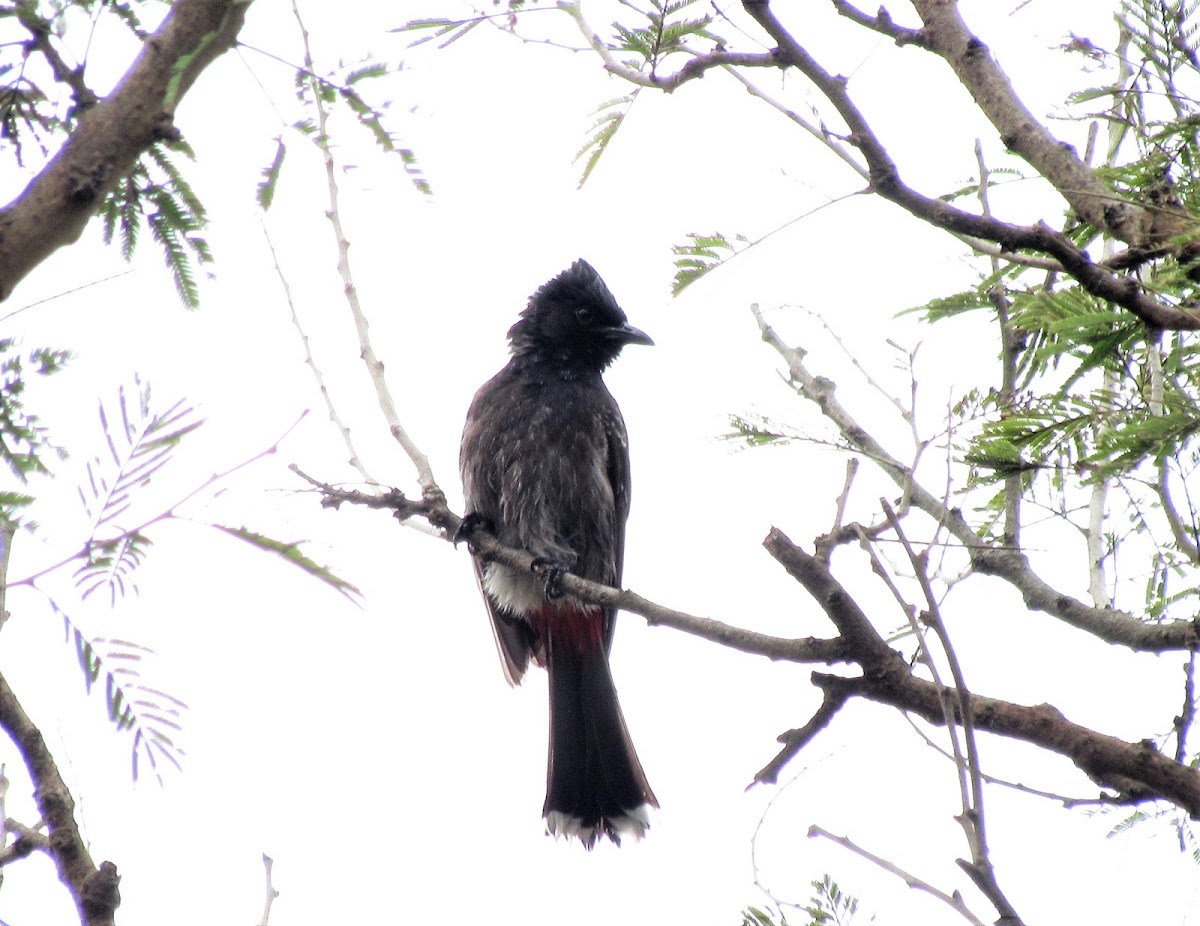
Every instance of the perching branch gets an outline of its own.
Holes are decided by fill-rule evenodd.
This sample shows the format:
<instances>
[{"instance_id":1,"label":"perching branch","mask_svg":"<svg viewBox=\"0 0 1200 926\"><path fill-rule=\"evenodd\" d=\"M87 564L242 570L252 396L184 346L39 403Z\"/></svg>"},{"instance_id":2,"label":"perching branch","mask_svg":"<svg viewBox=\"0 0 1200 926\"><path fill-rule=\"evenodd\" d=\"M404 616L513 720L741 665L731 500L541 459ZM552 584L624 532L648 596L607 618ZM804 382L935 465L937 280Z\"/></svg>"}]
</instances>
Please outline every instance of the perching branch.
<instances>
[{"instance_id":1,"label":"perching branch","mask_svg":"<svg viewBox=\"0 0 1200 926\"><path fill-rule=\"evenodd\" d=\"M857 664L863 675L851 678L814 673L811 680L824 692L827 706L796 737L813 734L833 716L834 706L856 696L916 713L932 723L942 725L948 721L942 705L957 698L954 690L914 676L905 659L880 636L867 616L823 563L800 549L775 528L763 542L768 551L800 583L824 611L839 633L833 638L779 638L665 607L626 589L611 588L568 573L561 575L561 589L580 600L642 615L650 625L670 627L748 654L797 663ZM1138 800L1163 799L1177 804L1193 815L1200 815L1200 772L1171 761L1146 743L1131 744L1071 723L1050 705L1024 706L963 692L977 729L1027 741L1067 757L1096 782ZM397 490L375 495L335 487L304 476L322 494L322 506L336 508L343 504L357 504L382 510L393 510L398 518L425 517L448 543L458 535L462 521L441 499L430 497L410 501ZM468 537L472 554L539 575L546 567L528 552L503 545L485 531L477 528ZM964 718L956 714L952 721L961 724Z\"/></svg>"},{"instance_id":2,"label":"perching branch","mask_svg":"<svg viewBox=\"0 0 1200 926\"><path fill-rule=\"evenodd\" d=\"M632 591L613 588L589 581L568 573L562 576L562 590L584 601L613 607L643 616L651 626L667 626L743 652L776 660L827 664L847 661L849 649L842 640L807 637L790 639L753 632L711 619L692 615L654 603ZM393 510L399 521L421 516L441 531L442 540L452 541L460 531L461 518L447 507L444 499L427 497L417 500L409 500L398 490L375 494L342 489L320 482L292 467L295 472L322 492L322 506L336 508L343 504L359 505L382 510ZM518 570L538 572L543 569L528 552L503 545L485 531L479 529L472 532L469 542L475 555L486 557Z\"/></svg>"}]
</instances>

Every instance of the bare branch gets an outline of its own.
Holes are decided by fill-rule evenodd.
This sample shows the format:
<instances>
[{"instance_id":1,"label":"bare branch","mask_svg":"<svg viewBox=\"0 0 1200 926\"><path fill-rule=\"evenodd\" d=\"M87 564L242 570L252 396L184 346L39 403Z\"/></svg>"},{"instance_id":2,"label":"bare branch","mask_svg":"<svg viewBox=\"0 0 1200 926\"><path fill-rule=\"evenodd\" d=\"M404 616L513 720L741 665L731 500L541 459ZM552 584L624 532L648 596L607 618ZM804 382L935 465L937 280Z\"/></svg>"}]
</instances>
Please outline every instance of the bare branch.
<instances>
[{"instance_id":1,"label":"bare branch","mask_svg":"<svg viewBox=\"0 0 1200 926\"><path fill-rule=\"evenodd\" d=\"M262 857L264 863L266 891L264 908L261 920L259 926L268 926L271 907L274 900L279 897L279 892L274 886L272 880L273 859L264 853Z\"/></svg>"},{"instance_id":2,"label":"bare branch","mask_svg":"<svg viewBox=\"0 0 1200 926\"><path fill-rule=\"evenodd\" d=\"M913 44L923 48L924 40L921 30L900 26L895 23L887 9L881 6L876 16L873 17L859 10L844 0L833 0L833 6L840 15L862 26L894 40L897 46Z\"/></svg>"},{"instance_id":3,"label":"bare branch","mask_svg":"<svg viewBox=\"0 0 1200 926\"><path fill-rule=\"evenodd\" d=\"M778 737L777 741L784 744L784 748L765 766L755 774L752 784L776 784L779 773L817 734L829 724L835 714L846 702L846 697L840 693L827 691L824 695L822 704L807 723L803 727L787 731Z\"/></svg>"},{"instance_id":4,"label":"bare branch","mask_svg":"<svg viewBox=\"0 0 1200 926\"><path fill-rule=\"evenodd\" d=\"M51 24L37 14L33 4L20 3L15 8L16 16L21 25L30 33L31 39L26 45L27 50L38 51L49 65L56 81L70 87L75 103L76 115L96 104L99 99L83 80L83 68L71 69L50 40L52 32Z\"/></svg>"},{"instance_id":5,"label":"bare branch","mask_svg":"<svg viewBox=\"0 0 1200 926\"><path fill-rule=\"evenodd\" d=\"M352 467L356 469L368 484L379 485L366 469L353 443L349 429L345 424L333 403L320 368L316 363L311 351L309 338L300 321L289 283L280 266L273 242L264 222L262 226L265 238L272 257L273 264L289 308L292 323L300 338L304 352L306 365L310 368L326 407L328 416L342 437L350 456L348 461Z\"/></svg>"},{"instance_id":6,"label":"bare branch","mask_svg":"<svg viewBox=\"0 0 1200 926\"><path fill-rule=\"evenodd\" d=\"M984 926L983 922L971 912L957 891L952 894L948 894L934 887L927 882L909 873L893 863L860 847L846 837L833 834L819 826L814 825L808 829L809 838L821 837L829 840L858 855L885 871L901 879L911 888L925 892L948 906L974 926Z\"/></svg>"},{"instance_id":7,"label":"bare branch","mask_svg":"<svg viewBox=\"0 0 1200 926\"><path fill-rule=\"evenodd\" d=\"M1182 763L1186 761L1188 752L1187 743L1188 734L1196 718L1195 680L1196 654L1194 650L1189 656L1184 668L1183 701L1180 714L1174 720L1174 730L1176 737L1175 761Z\"/></svg>"},{"instance_id":8,"label":"bare branch","mask_svg":"<svg viewBox=\"0 0 1200 926\"><path fill-rule=\"evenodd\" d=\"M815 638L780 638L743 629L711 619L688 614L653 602L632 591L611 588L565 572L562 576L562 590L583 601L609 606L644 617L649 625L670 627L730 648L775 660L827 664L847 661L850 647L842 640ZM473 530L468 539L460 536L461 518L447 507L444 498L427 496L419 500L409 500L397 489L375 494L337 488L305 476L293 467L296 472L322 491L322 506L335 508L342 504L354 504L382 510L394 510L400 520L421 516L440 530L442 539L452 542L467 539L474 555L500 562L514 569L539 573L546 568L528 552L503 545L481 528Z\"/></svg>"},{"instance_id":9,"label":"bare branch","mask_svg":"<svg viewBox=\"0 0 1200 926\"><path fill-rule=\"evenodd\" d=\"M1170 458L1165 455L1158 465L1158 479L1156 488L1170 529L1177 546L1184 555L1194 564L1200 565L1200 547L1197 543L1198 530L1195 524L1185 524L1171 495L1169 486L1170 470Z\"/></svg>"},{"instance_id":10,"label":"bare branch","mask_svg":"<svg viewBox=\"0 0 1200 926\"><path fill-rule=\"evenodd\" d=\"M334 232L338 249L337 269L342 279L344 294L356 328L361 356L375 390L377 401L391 433L415 467L418 482L424 493L440 492L427 457L408 434L402 424L384 374L384 364L376 355L369 334L369 323L360 303L349 260L349 245L341 220L336 169L327 131L328 116L318 79L310 76L313 104L318 115L315 142L323 157L330 205L327 215ZM314 67L307 29L294 0L292 7L302 35L306 70L312 76Z\"/></svg>"},{"instance_id":11,"label":"bare branch","mask_svg":"<svg viewBox=\"0 0 1200 926\"><path fill-rule=\"evenodd\" d=\"M4 822L4 832L12 834L16 837L12 844L5 846L0 852L0 866L4 866L27 857L35 851L49 851L49 838L38 828L30 828L11 818L6 818Z\"/></svg>"}]
</instances>

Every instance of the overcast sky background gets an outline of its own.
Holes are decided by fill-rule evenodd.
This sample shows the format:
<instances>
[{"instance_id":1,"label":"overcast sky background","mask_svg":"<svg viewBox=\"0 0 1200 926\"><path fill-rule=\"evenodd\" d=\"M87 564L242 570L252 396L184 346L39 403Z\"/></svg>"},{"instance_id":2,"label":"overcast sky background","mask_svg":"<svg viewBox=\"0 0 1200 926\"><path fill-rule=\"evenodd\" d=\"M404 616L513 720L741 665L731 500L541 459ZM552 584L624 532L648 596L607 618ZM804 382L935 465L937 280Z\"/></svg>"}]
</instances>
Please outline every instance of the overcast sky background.
<instances>
[{"instance_id":1,"label":"overcast sky background","mask_svg":"<svg viewBox=\"0 0 1200 926\"><path fill-rule=\"evenodd\" d=\"M474 918L527 924L636 922L737 923L741 908L764 902L750 857L754 835L759 881L783 900L805 901L811 880L828 872L884 923L960 923L950 911L805 831L816 822L949 891L959 889L985 921L991 911L953 864L964 855L954 770L889 710L854 703L785 771L780 788L744 788L776 751L775 736L807 721L820 701L805 666L773 665L623 616L612 661L627 721L663 810L645 842L587 852L542 836L546 719L544 675L506 688L465 552L398 526L382 512L320 510L286 464L330 482L357 478L323 409L273 267L253 193L279 132L298 117L289 69L250 49L299 61L296 26L286 3L258 0L246 20L245 45L206 71L178 115L199 160L190 173L211 214L216 278L203 284L200 312L182 310L148 235L129 275L69 293L125 269L96 226L37 270L0 310L4 335L78 351L71 368L33 393L46 421L74 453L38 501L39 533L16 546L9 575L19 579L72 551L87 534L75 487L103 441L95 408L140 374L165 404L185 396L208 420L137 503L153 515L218 473L277 445L277 451L177 510L184 519L154 528L154 553L138 574L139 593L112 611L94 599L70 608L88 634L131 639L157 649L144 680L186 701L184 773L129 783L128 741L105 726L101 699L87 698L60 623L36 591L13 591L0 666L46 735L75 794L94 858L115 860L122 874L121 925L257 923L264 895L261 853L276 858L273 926ZM410 18L451 14L449 3L303 5L320 71L370 55L406 66L368 95L394 100L389 127L416 151L437 195L426 199L344 114L332 123L354 273L402 418L458 510L457 439L472 392L506 361L504 333L537 285L584 256L658 346L627 351L607 377L630 430L635 484L624 575L628 587L670 606L783 636L828 635L822 612L759 547L772 524L806 546L831 525L845 459L812 443L744 453L719 440L729 414L756 410L828 433L778 380L779 360L760 340L747 306L755 301L901 457L911 455L905 430L804 309L820 315L894 394L907 396L908 380L886 338L918 352L922 429L934 433L950 396L990 379L995 349L987 325L969 319L929 331L896 313L975 280L962 249L883 202L859 196L820 211L671 300L671 247L691 231L759 234L863 185L859 178L731 80L714 73L668 97L644 92L587 187L575 189L592 108L629 90L604 74L594 55L520 43L485 26L441 52L386 32ZM986 805L999 881L1030 922L1199 923L1196 869L1164 826L1105 840L1117 815L1091 816L993 787ZM1051 701L1072 719L1132 741L1164 731L1181 695L1180 659L1120 653L1024 610L1016 593L995 581L953 594L946 613L973 690L1029 703ZM974 176L973 139L981 136L994 166L1004 163L999 144L936 60L855 34L818 3L780 12L830 70L842 72L912 185L936 195ZM369 470L381 481L414 491L412 468L387 435L361 364L337 274L320 163L312 146L294 134L275 206L265 219L314 351ZM1075 31L1111 47L1114 30L1097 3L963 3L1036 115L1051 116L1080 76L1058 47ZM7 869L0 916L10 926L56 926L75 917L45 858ZM362 606L202 525L214 521L308 543L308 553L363 590ZM1095 791L1068 763L1016 744L982 740L986 772L1081 797ZM855 552L840 551L833 565L888 628L904 618ZM89 71L101 91L127 67L132 48L112 27L95 36ZM866 519L894 488L863 467L847 516ZM999 196L1013 222L1049 216L1032 182ZM8 749L9 814L34 823L17 755ZM762 84L802 109L807 99L800 77L762 74ZM578 43L565 15L530 15L530 26ZM587 2L588 19L601 32L617 13L611 3ZM1054 121L1053 128L1081 148L1086 127ZM69 603L71 577L41 583ZM1074 539L1061 547L1069 569L1085 555ZM0 198L16 196L27 177L6 176ZM731 47L759 50L747 37L730 33ZM66 292L12 318L9 311Z\"/></svg>"}]
</instances>

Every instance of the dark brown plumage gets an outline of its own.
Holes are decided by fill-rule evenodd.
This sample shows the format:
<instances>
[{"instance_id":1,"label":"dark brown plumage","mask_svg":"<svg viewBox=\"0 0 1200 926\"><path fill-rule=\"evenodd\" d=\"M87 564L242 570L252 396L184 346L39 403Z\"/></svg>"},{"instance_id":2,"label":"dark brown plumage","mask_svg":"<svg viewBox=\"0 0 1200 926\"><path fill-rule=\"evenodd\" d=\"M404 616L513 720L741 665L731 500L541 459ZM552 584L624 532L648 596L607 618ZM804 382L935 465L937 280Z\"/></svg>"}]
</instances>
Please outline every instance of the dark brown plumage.
<instances>
[{"instance_id":1,"label":"dark brown plumage","mask_svg":"<svg viewBox=\"0 0 1200 926\"><path fill-rule=\"evenodd\" d=\"M551 567L548 581L476 558L475 568L509 683L519 683L531 660L547 669L550 680L551 724L544 817L552 835L576 836L590 849L598 838L645 834L649 807L657 805L627 732L608 665L616 612L556 594L553 572L563 570L606 585L620 585L630 493L629 457L625 424L601 376L627 343L653 344L649 337L630 325L610 292L591 266L581 260L537 290L508 334L512 355L508 365L478 391L467 415L460 456L468 524L485 523L504 544L525 549Z\"/></svg>"}]
</instances>

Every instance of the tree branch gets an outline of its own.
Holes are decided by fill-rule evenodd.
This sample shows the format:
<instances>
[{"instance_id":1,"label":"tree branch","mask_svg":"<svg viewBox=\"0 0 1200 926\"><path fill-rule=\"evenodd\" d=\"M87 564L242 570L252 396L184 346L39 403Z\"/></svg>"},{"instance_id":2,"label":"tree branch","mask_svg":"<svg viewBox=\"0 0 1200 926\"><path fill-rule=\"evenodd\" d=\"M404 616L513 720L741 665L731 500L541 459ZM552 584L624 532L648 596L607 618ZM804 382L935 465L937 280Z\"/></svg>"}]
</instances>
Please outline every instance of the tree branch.
<instances>
[{"instance_id":1,"label":"tree branch","mask_svg":"<svg viewBox=\"0 0 1200 926\"><path fill-rule=\"evenodd\" d=\"M1067 757L1097 784L1122 792L1132 800L1165 799L1181 807L1194 817L1200 817L1200 771L1180 764L1161 754L1149 741L1129 743L1070 722L1051 705L1024 706L963 691L975 728L1029 742ZM850 646L852 661L862 667L863 675L852 678L813 672L812 681L832 698L858 696L918 714L939 727L949 722L964 723L956 706L954 718L947 718L945 703L955 704L958 696L952 689L916 677L905 660L887 645L855 602L819 559L805 552L775 528L767 538L768 549L819 604Z\"/></svg>"},{"instance_id":2,"label":"tree branch","mask_svg":"<svg viewBox=\"0 0 1200 926\"><path fill-rule=\"evenodd\" d=\"M1102 640L1142 651L1192 650L1200 646L1200 625L1194 619L1148 623L1121 609L1088 605L1050 586L1033 571L1026 556L1017 550L990 544L976 533L957 508L951 508L917 482L911 469L894 457L837 401L835 384L826 378L816 376L804 365L805 351L788 346L767 322L757 304L750 306L765 341L772 346L786 362L790 380L801 395L815 403L853 449L875 462L897 485L912 504L942 525L966 548L975 571L1004 578L1021 593L1028 608L1043 611Z\"/></svg>"},{"instance_id":3,"label":"tree branch","mask_svg":"<svg viewBox=\"0 0 1200 926\"><path fill-rule=\"evenodd\" d=\"M808 836L812 838L821 837L827 839L860 856L883 870L896 876L903 880L907 886L925 892L953 909L973 926L984 926L983 922L971 912L957 891L952 894L948 894L900 868L893 863L858 846L846 837L833 834L819 826L813 825L808 829Z\"/></svg>"},{"instance_id":4,"label":"tree branch","mask_svg":"<svg viewBox=\"0 0 1200 926\"><path fill-rule=\"evenodd\" d=\"M586 580L566 572L561 578L562 589L579 600L612 607L644 617L649 625L670 627L742 652L781 661L830 664L848 661L851 647L842 638L781 638L736 627L713 619L696 616L655 603L630 590L617 589ZM419 500L408 499L397 489L377 494L341 489L317 480L291 468L322 492L322 506L336 508L343 503L394 511L401 521L421 516L441 531L441 538L449 542L467 539L474 555L502 563L514 569L540 574L546 567L526 551L505 546L481 528L474 529L468 539L459 537L462 519L449 509L441 494L428 495Z\"/></svg>"},{"instance_id":5,"label":"tree branch","mask_svg":"<svg viewBox=\"0 0 1200 926\"><path fill-rule=\"evenodd\" d=\"M958 209L939 199L924 196L902 182L898 168L849 95L846 78L830 75L796 40L772 13L768 0L743 0L743 7L778 44L781 62L796 67L825 95L848 126L851 140L859 149L867 162L874 191L929 224L959 234L997 242L1005 250L1030 250L1051 256L1090 294L1122 306L1155 327L1172 330L1200 330L1200 313L1147 296L1136 280L1122 278L1093 262L1089 255L1068 238L1041 223L1021 227ZM1084 186L1057 187L1064 196L1070 193L1086 203L1106 202L1097 224L1125 240L1142 240L1129 231L1145 210L1124 201L1096 179L1094 174L1074 156L1059 163L1051 179L1054 183L1078 182ZM1071 160L1083 166L1082 173L1068 166ZM942 0L925 6L953 7Z\"/></svg>"},{"instance_id":6,"label":"tree branch","mask_svg":"<svg viewBox=\"0 0 1200 926\"><path fill-rule=\"evenodd\" d=\"M76 241L103 198L134 167L139 157L156 142L174 136L174 115L180 100L207 64L234 45L249 4L246 0L178 0L157 31L147 38L135 62L110 95L81 114L78 124L64 145L16 199L0 210L0 301L6 299L25 276L60 247Z\"/></svg>"},{"instance_id":7,"label":"tree branch","mask_svg":"<svg viewBox=\"0 0 1200 926\"><path fill-rule=\"evenodd\" d=\"M425 494L440 493L428 458L404 428L385 378L384 364L376 354L369 333L369 323L358 296L358 291L350 268L349 247L341 218L337 177L332 149L327 131L328 112L323 101L321 82L315 75L308 32L295 1L292 8L300 29L304 50L304 61L312 94L313 106L317 114L317 131L314 140L322 156L330 207L326 214L334 232L338 253L337 269L343 284L343 292L354 323L359 345L360 356L366 368L376 395L377 402L392 435L414 466L418 482Z\"/></svg>"},{"instance_id":8,"label":"tree branch","mask_svg":"<svg viewBox=\"0 0 1200 926\"><path fill-rule=\"evenodd\" d=\"M790 730L780 735L776 740L785 746L775 757L754 776L753 783L770 784L777 783L779 772L822 730L827 726L837 712L846 702L848 695L838 692L826 691L821 705L808 722L803 727Z\"/></svg>"},{"instance_id":9,"label":"tree branch","mask_svg":"<svg viewBox=\"0 0 1200 926\"><path fill-rule=\"evenodd\" d=\"M1115 238L1136 245L1146 244L1145 231L1156 217L1137 204L1115 198L1111 188L1079 157L1074 148L1059 141L1033 115L1016 94L1009 80L984 43L967 28L955 3L942 0L914 0L913 6L922 20L922 46L943 58L995 128L1006 147L1022 157L1053 185L1081 218L1098 228L1107 230ZM1180 226L1164 236L1168 238L1185 232L1188 228L1181 221Z\"/></svg>"},{"instance_id":10,"label":"tree branch","mask_svg":"<svg viewBox=\"0 0 1200 926\"><path fill-rule=\"evenodd\" d=\"M75 901L83 926L113 926L115 909L120 903L119 893L115 893L116 867L107 861L97 870L73 817L74 800L62 778L39 730L27 715L4 677L0 675L0 726L18 747L34 785L34 797L48 833L47 850L54 861L59 877ZM110 881L114 891L106 890Z\"/></svg>"},{"instance_id":11,"label":"tree branch","mask_svg":"<svg viewBox=\"0 0 1200 926\"><path fill-rule=\"evenodd\" d=\"M854 600L819 559L804 552L776 528L771 531L763 545L811 595L840 633L835 638L778 638L661 606L631 591L607 587L565 572L560 578L563 590L577 599L642 615L650 625L670 627L730 648L776 660L804 663L854 662L864 673L856 678L813 673L812 682L826 693L825 707L796 736L815 733L848 697L862 697L918 714L933 724L963 723L962 710L955 708L948 717L943 704L956 702L955 690L915 677L903 657L889 647ZM977 729L1027 741L1067 757L1101 786L1120 790L1130 802L1160 798L1175 803L1194 816L1200 816L1200 772L1171 761L1146 742L1134 745L1071 723L1050 705L1028 707L961 691ZM416 501L408 500L397 490L378 495L340 489L305 476L322 494L323 507L358 504L395 511L400 519L421 515L442 532L442 539L451 542L459 538L462 521L437 495ZM473 529L468 539L472 555L488 558L518 570L540 573L546 568L528 552L503 545L482 529Z\"/></svg>"},{"instance_id":12,"label":"tree branch","mask_svg":"<svg viewBox=\"0 0 1200 926\"><path fill-rule=\"evenodd\" d=\"M75 102L75 114L78 115L95 104L99 99L83 80L83 66L73 69L68 66L50 40L52 32L50 23L38 15L32 4L20 3L15 8L17 19L32 37L26 45L27 50L38 51L49 65L55 80L69 87Z\"/></svg>"}]
</instances>

